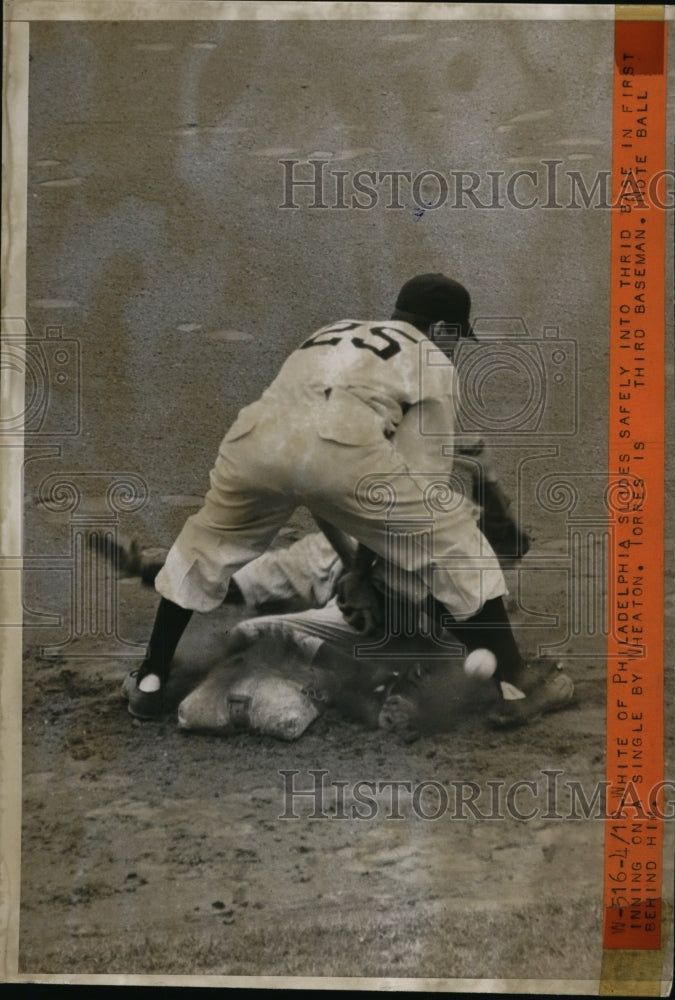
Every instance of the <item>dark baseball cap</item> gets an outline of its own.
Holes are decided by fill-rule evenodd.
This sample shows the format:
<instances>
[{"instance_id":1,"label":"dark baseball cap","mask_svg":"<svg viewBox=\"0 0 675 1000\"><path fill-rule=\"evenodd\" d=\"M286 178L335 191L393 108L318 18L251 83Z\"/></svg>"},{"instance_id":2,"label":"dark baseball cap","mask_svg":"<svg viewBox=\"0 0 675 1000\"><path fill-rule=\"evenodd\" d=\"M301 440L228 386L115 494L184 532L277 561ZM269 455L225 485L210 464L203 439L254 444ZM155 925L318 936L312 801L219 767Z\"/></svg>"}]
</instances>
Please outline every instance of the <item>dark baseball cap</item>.
<instances>
[{"instance_id":1,"label":"dark baseball cap","mask_svg":"<svg viewBox=\"0 0 675 1000\"><path fill-rule=\"evenodd\" d=\"M406 282L400 290L395 305L397 311L413 314L431 323L442 321L451 324L460 324L464 329L468 328L471 300L469 293L460 283L440 273L429 273L415 276Z\"/></svg>"}]
</instances>

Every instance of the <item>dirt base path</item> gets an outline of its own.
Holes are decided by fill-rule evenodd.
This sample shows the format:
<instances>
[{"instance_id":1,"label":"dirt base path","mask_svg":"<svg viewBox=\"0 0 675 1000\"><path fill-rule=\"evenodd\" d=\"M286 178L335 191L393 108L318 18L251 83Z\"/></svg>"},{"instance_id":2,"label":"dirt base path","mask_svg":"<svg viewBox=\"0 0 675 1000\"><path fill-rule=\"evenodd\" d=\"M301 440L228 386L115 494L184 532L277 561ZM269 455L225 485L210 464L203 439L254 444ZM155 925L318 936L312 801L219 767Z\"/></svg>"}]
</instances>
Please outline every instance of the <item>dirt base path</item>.
<instances>
[{"instance_id":1,"label":"dirt base path","mask_svg":"<svg viewBox=\"0 0 675 1000\"><path fill-rule=\"evenodd\" d=\"M31 647L24 661L24 824L21 919L21 971L29 973L267 975L593 980L600 969L603 822L584 818L570 796L569 782L577 782L588 800L604 769L604 674L600 664L575 669L579 705L514 732L496 733L485 725L493 688L467 684L455 670L432 693L428 716L437 729L411 745L326 712L295 744L245 732L230 739L182 733L171 716L158 723L141 723L129 717L118 688L130 661L100 657L43 658ZM195 668L239 614L228 609L190 625ZM122 616L142 639L156 596L135 581L124 581Z\"/></svg>"}]
</instances>

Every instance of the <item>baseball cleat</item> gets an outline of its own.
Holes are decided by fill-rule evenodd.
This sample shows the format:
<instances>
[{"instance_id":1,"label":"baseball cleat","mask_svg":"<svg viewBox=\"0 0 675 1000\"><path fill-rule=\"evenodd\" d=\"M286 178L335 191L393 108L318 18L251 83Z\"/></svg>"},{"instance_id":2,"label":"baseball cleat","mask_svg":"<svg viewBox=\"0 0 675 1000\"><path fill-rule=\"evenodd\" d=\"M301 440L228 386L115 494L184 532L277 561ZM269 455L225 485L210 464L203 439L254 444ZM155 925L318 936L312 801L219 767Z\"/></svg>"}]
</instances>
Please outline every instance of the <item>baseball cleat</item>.
<instances>
[{"instance_id":1,"label":"baseball cleat","mask_svg":"<svg viewBox=\"0 0 675 1000\"><path fill-rule=\"evenodd\" d=\"M105 557L114 567L119 575L123 577L140 577L143 583L153 587L155 578L164 564L167 550L159 548L142 549L134 538L128 543L114 541L108 537L102 538L96 534L91 534L88 539L90 547Z\"/></svg>"},{"instance_id":2,"label":"baseball cleat","mask_svg":"<svg viewBox=\"0 0 675 1000\"><path fill-rule=\"evenodd\" d=\"M102 555L109 561L115 564L117 571L124 576L140 576L141 551L137 542L133 539L127 544L116 541L107 536L103 537L96 533L91 533L88 538L88 543L90 547Z\"/></svg>"},{"instance_id":3,"label":"baseball cleat","mask_svg":"<svg viewBox=\"0 0 675 1000\"><path fill-rule=\"evenodd\" d=\"M496 728L510 728L525 725L544 714L566 708L574 702L574 685L571 679L564 671L561 663L537 663L527 667L518 685L525 693L525 697L512 700L503 700L498 709L489 716L490 723Z\"/></svg>"},{"instance_id":4,"label":"baseball cleat","mask_svg":"<svg viewBox=\"0 0 675 1000\"><path fill-rule=\"evenodd\" d=\"M128 702L128 712L136 718L147 721L159 718L164 712L164 693L161 685L156 691L143 691L139 686L139 679L140 670L136 669L129 672L124 679L122 686L122 695Z\"/></svg>"}]
</instances>

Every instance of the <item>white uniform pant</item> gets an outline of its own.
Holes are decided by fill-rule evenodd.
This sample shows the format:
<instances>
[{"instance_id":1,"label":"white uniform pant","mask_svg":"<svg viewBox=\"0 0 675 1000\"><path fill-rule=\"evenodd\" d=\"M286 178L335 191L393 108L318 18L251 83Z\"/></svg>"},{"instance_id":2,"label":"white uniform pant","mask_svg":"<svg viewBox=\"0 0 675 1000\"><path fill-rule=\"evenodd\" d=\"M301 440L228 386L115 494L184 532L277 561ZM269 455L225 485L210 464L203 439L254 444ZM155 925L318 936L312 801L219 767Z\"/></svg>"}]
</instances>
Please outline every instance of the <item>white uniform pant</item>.
<instances>
[{"instance_id":1,"label":"white uniform pant","mask_svg":"<svg viewBox=\"0 0 675 1000\"><path fill-rule=\"evenodd\" d=\"M259 402L244 410L222 442L202 509L187 520L155 582L160 594L183 607L206 613L223 603L231 575L265 551L297 506L304 506L375 552L387 569L387 587L416 601L432 593L458 621L472 616L489 600L507 593L497 557L478 528L476 506L448 488L447 478L437 472L412 472L392 443L382 436L360 444L344 444L321 437L317 430L321 423L320 404L305 401L285 413Z\"/></svg>"}]
</instances>

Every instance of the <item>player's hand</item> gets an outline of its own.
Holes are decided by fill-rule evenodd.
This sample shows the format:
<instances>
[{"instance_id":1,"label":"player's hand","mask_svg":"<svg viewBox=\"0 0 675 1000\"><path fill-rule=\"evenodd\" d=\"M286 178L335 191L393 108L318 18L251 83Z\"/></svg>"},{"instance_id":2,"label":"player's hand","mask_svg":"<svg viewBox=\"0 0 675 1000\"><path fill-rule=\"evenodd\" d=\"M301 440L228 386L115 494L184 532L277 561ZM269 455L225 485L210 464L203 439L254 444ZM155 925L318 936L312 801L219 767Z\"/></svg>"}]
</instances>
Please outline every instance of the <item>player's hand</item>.
<instances>
[{"instance_id":1,"label":"player's hand","mask_svg":"<svg viewBox=\"0 0 675 1000\"><path fill-rule=\"evenodd\" d=\"M336 587L337 603L345 619L352 627L365 634L371 634L378 631L383 622L382 605L382 596L374 587L369 577L362 574L347 572L339 579Z\"/></svg>"}]
</instances>

